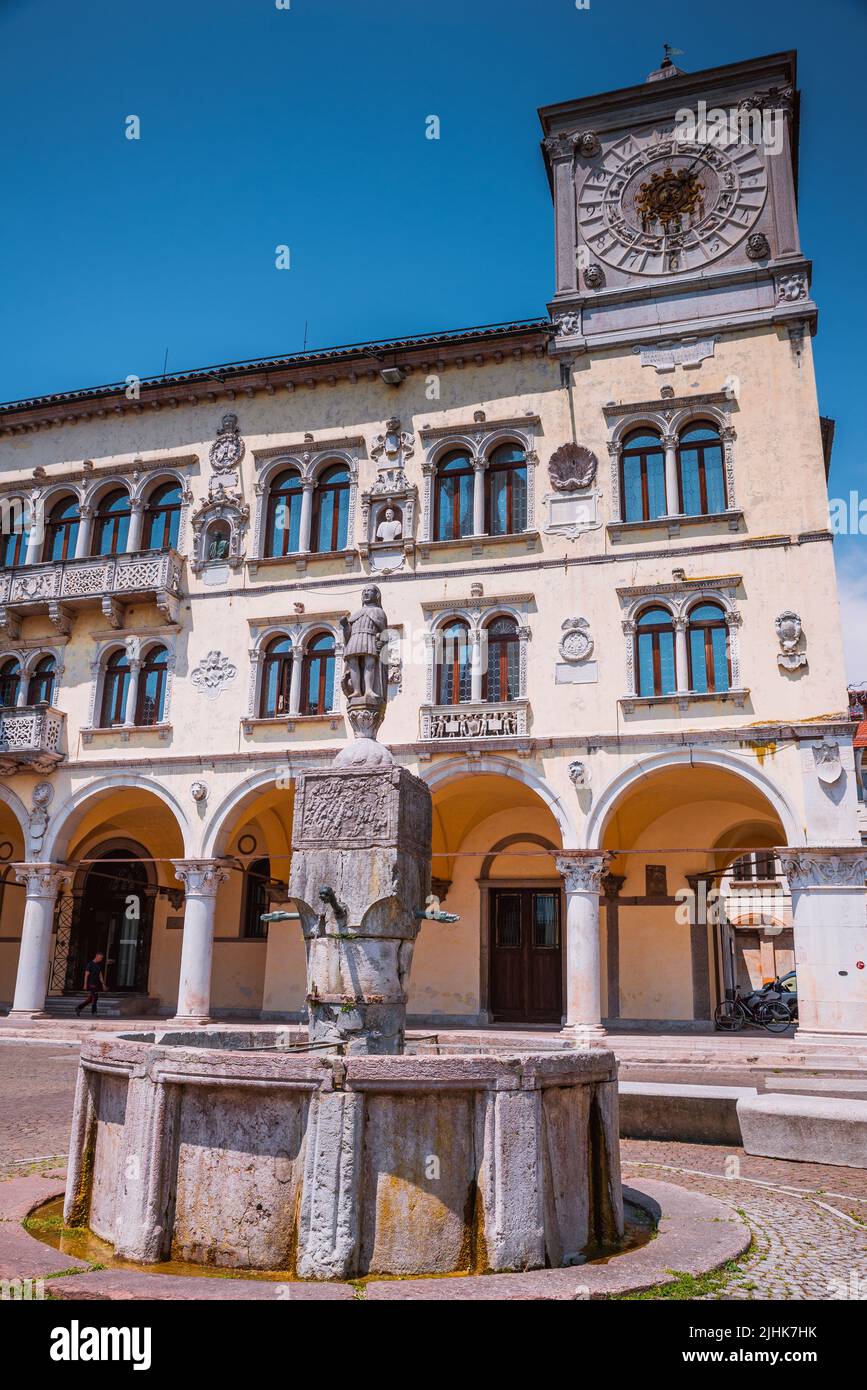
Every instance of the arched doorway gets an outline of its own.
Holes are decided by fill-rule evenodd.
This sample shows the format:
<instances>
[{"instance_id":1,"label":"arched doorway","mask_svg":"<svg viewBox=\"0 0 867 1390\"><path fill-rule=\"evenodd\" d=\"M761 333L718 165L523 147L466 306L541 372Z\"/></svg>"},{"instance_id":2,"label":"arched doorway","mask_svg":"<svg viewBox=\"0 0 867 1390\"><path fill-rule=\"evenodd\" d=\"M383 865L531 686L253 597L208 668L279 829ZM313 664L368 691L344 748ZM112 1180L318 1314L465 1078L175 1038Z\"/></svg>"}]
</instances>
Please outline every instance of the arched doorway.
<instances>
[{"instance_id":1,"label":"arched doorway","mask_svg":"<svg viewBox=\"0 0 867 1390\"><path fill-rule=\"evenodd\" d=\"M467 771L466 765L438 766L426 777L433 789L433 888L442 903L462 919L453 928L423 928L415 952L409 1007L412 1017L434 1021L441 1017L526 1026L560 1026L564 1017L565 921L562 880L553 859L565 838L554 812L557 800L548 792L547 798L532 784L533 772L510 765L502 770L492 758L476 771Z\"/></svg>"},{"instance_id":2,"label":"arched doorway","mask_svg":"<svg viewBox=\"0 0 867 1390\"><path fill-rule=\"evenodd\" d=\"M81 990L85 964L99 951L106 958L103 969L107 988L110 992L147 993L155 891L152 871L141 846L110 845L98 849L78 875L73 897L64 985L65 991Z\"/></svg>"}]
</instances>

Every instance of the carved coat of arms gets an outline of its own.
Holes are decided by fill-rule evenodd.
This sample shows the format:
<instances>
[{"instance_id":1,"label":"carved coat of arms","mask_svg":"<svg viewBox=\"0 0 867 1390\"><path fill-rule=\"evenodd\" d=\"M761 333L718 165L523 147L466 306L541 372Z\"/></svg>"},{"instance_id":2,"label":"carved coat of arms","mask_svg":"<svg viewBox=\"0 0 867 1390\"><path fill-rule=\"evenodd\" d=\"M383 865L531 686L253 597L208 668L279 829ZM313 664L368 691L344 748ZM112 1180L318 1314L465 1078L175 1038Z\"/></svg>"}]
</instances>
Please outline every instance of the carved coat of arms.
<instances>
[{"instance_id":1,"label":"carved coat of arms","mask_svg":"<svg viewBox=\"0 0 867 1390\"><path fill-rule=\"evenodd\" d=\"M550 457L548 468L551 484L558 492L571 492L585 489L591 486L596 477L598 462L596 455L586 447L571 442L559 447Z\"/></svg>"},{"instance_id":2,"label":"carved coat of arms","mask_svg":"<svg viewBox=\"0 0 867 1390\"><path fill-rule=\"evenodd\" d=\"M239 431L237 416L231 412L223 416L215 439L210 448L209 456L212 469L217 473L230 471L239 464L245 453L245 445Z\"/></svg>"}]
</instances>

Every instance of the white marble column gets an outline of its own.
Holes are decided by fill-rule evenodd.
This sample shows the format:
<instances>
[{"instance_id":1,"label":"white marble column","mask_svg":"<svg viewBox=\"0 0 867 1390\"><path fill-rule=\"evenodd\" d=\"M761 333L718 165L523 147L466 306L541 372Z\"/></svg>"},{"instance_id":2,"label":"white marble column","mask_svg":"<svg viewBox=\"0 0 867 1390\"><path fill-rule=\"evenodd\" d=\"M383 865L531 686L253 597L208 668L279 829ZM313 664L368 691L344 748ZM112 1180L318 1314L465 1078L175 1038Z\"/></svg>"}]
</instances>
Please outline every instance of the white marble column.
<instances>
[{"instance_id":1,"label":"white marble column","mask_svg":"<svg viewBox=\"0 0 867 1390\"><path fill-rule=\"evenodd\" d=\"M28 515L28 536L24 564L29 565L40 563L42 558L42 553L45 537L45 511L40 497L31 497Z\"/></svg>"},{"instance_id":2,"label":"white marble column","mask_svg":"<svg viewBox=\"0 0 867 1390\"><path fill-rule=\"evenodd\" d=\"M126 553L132 553L140 550L144 516L144 501L140 498L131 499L130 506L131 514L127 538Z\"/></svg>"},{"instance_id":3,"label":"white marble column","mask_svg":"<svg viewBox=\"0 0 867 1390\"><path fill-rule=\"evenodd\" d=\"M53 922L57 893L70 882L73 872L63 864L38 863L16 863L11 866L18 882L26 885L23 926L14 999L10 1017L27 1018L43 1015L49 975Z\"/></svg>"},{"instance_id":4,"label":"white marble column","mask_svg":"<svg viewBox=\"0 0 867 1390\"><path fill-rule=\"evenodd\" d=\"M139 679L142 663L140 658L128 657L129 675L125 700L124 727L135 727L137 706Z\"/></svg>"},{"instance_id":5,"label":"white marble column","mask_svg":"<svg viewBox=\"0 0 867 1390\"><path fill-rule=\"evenodd\" d=\"M211 972L218 886L229 877L229 868L222 860L172 860L176 877L184 883L185 891L184 923L177 1008L172 1023L186 1026L207 1024L210 1016Z\"/></svg>"},{"instance_id":6,"label":"white marble column","mask_svg":"<svg viewBox=\"0 0 867 1390\"><path fill-rule=\"evenodd\" d=\"M797 1036L801 1040L818 1042L836 1037L867 1042L867 846L809 846L802 848L783 847L776 850L791 891L799 1019Z\"/></svg>"},{"instance_id":7,"label":"white marble column","mask_svg":"<svg viewBox=\"0 0 867 1390\"><path fill-rule=\"evenodd\" d=\"M299 553L309 553L311 548L312 506L315 483L310 479L305 479L302 484L302 496L299 533Z\"/></svg>"},{"instance_id":8,"label":"white marble column","mask_svg":"<svg viewBox=\"0 0 867 1390\"><path fill-rule=\"evenodd\" d=\"M473 504L473 534L477 536L485 535L485 460L477 457L473 462L474 477Z\"/></svg>"},{"instance_id":9,"label":"white marble column","mask_svg":"<svg viewBox=\"0 0 867 1390\"><path fill-rule=\"evenodd\" d=\"M478 629L471 629L469 636L470 645L471 681L471 698L474 703L481 702L483 685L485 645L482 632Z\"/></svg>"},{"instance_id":10,"label":"white marble column","mask_svg":"<svg viewBox=\"0 0 867 1390\"><path fill-rule=\"evenodd\" d=\"M677 693L684 693L690 690L688 647L687 642L687 618L679 616L674 618L675 642L675 684Z\"/></svg>"},{"instance_id":11,"label":"white marble column","mask_svg":"<svg viewBox=\"0 0 867 1390\"><path fill-rule=\"evenodd\" d=\"M663 439L665 459L666 516L680 516L677 456L677 434L664 434Z\"/></svg>"},{"instance_id":12,"label":"white marble column","mask_svg":"<svg viewBox=\"0 0 867 1390\"><path fill-rule=\"evenodd\" d=\"M78 559L87 558L90 553L92 526L94 512L92 507L88 505L82 505L79 509L79 524L76 542L74 558Z\"/></svg>"},{"instance_id":13,"label":"white marble column","mask_svg":"<svg viewBox=\"0 0 867 1390\"><path fill-rule=\"evenodd\" d=\"M301 704L303 659L301 647L293 642L291 674L290 675L289 706L289 713L297 715L300 711Z\"/></svg>"},{"instance_id":14,"label":"white marble column","mask_svg":"<svg viewBox=\"0 0 867 1390\"><path fill-rule=\"evenodd\" d=\"M590 1045L605 1033L601 1020L601 970L599 901L602 878L613 856L608 852L591 850L568 850L557 854L555 860L557 871L563 875L566 898L566 1029L580 1042Z\"/></svg>"}]
</instances>

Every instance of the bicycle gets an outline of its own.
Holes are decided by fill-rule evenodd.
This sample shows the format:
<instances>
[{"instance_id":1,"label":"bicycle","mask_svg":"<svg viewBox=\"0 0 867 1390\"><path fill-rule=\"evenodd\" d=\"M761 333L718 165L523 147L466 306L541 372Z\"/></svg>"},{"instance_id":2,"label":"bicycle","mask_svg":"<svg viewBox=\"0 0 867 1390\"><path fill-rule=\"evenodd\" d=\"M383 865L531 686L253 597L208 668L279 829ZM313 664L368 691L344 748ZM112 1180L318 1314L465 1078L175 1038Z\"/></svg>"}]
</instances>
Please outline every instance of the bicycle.
<instances>
[{"instance_id":1,"label":"bicycle","mask_svg":"<svg viewBox=\"0 0 867 1390\"><path fill-rule=\"evenodd\" d=\"M740 1031L748 1023L776 1034L784 1032L791 1026L792 1020L789 1010L779 997L772 997L760 990L745 997L736 991L734 998L721 1001L714 1013L714 1024L719 1031Z\"/></svg>"}]
</instances>

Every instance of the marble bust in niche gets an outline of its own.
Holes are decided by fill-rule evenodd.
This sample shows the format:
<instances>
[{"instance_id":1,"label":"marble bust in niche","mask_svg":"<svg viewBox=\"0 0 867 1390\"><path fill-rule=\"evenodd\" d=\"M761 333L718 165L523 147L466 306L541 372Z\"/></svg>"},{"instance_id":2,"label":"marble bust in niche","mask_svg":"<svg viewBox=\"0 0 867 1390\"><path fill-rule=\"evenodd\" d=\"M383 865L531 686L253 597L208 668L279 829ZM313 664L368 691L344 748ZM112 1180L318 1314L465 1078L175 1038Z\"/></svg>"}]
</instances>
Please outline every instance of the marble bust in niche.
<instances>
[{"instance_id":1,"label":"marble bust in niche","mask_svg":"<svg viewBox=\"0 0 867 1390\"><path fill-rule=\"evenodd\" d=\"M387 506L376 530L376 538L377 542L392 543L401 540L403 532L402 520L394 508Z\"/></svg>"}]
</instances>

